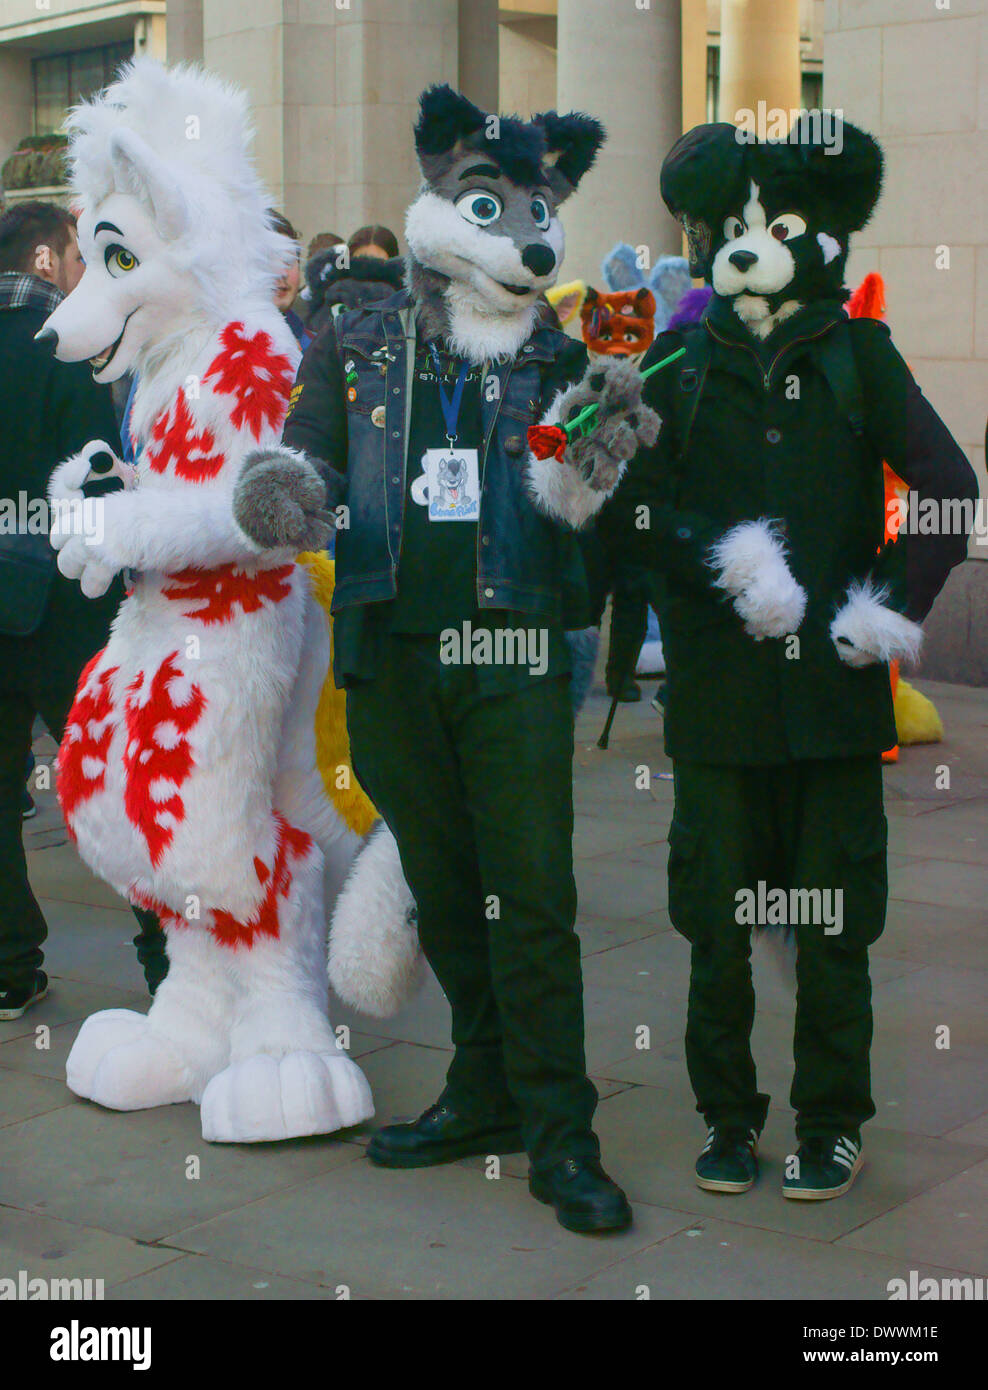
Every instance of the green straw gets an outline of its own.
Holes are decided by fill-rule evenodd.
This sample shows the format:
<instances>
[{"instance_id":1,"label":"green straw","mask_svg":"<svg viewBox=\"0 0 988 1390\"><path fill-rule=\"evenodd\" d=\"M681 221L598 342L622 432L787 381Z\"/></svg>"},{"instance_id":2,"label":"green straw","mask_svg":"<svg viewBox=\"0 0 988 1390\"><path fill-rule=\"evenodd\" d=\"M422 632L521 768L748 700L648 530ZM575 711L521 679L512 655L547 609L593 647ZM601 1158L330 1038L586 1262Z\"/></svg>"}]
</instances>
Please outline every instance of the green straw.
<instances>
[{"instance_id":1,"label":"green straw","mask_svg":"<svg viewBox=\"0 0 988 1390\"><path fill-rule=\"evenodd\" d=\"M599 409L599 403L592 403L587 406L571 421L562 427L569 440L574 433L579 430L584 437L591 431L583 428ZM681 347L675 352L650 367L641 373L642 380L646 379L685 355L686 349Z\"/></svg>"}]
</instances>

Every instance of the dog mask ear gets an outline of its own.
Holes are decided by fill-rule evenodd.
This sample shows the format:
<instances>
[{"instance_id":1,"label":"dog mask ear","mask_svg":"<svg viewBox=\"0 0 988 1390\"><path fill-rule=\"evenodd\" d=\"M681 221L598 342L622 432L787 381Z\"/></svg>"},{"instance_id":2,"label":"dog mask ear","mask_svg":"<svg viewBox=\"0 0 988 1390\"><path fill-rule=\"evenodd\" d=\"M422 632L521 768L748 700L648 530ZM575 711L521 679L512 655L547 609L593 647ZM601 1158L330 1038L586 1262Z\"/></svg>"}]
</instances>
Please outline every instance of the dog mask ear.
<instances>
[{"instance_id":1,"label":"dog mask ear","mask_svg":"<svg viewBox=\"0 0 988 1390\"><path fill-rule=\"evenodd\" d=\"M834 114L833 123L826 131L803 116L798 118L787 147L803 178L811 178L816 195L830 210L834 224L828 230L835 230L848 234L861 230L870 219L881 193L884 163L881 147L873 137Z\"/></svg>"},{"instance_id":2,"label":"dog mask ear","mask_svg":"<svg viewBox=\"0 0 988 1390\"><path fill-rule=\"evenodd\" d=\"M183 195L154 152L139 135L127 129L118 129L111 134L109 144L114 187L119 192L146 199L150 202L158 229L166 240L175 240L186 230L189 220L189 211Z\"/></svg>"},{"instance_id":3,"label":"dog mask ear","mask_svg":"<svg viewBox=\"0 0 988 1390\"><path fill-rule=\"evenodd\" d=\"M447 84L431 86L421 94L419 117L414 129L415 148L423 175L429 180L439 179L465 148L468 138L483 132L490 117L471 102Z\"/></svg>"},{"instance_id":4,"label":"dog mask ear","mask_svg":"<svg viewBox=\"0 0 988 1390\"><path fill-rule=\"evenodd\" d=\"M705 276L712 241L716 230L731 207L743 203L746 146L739 139L737 127L725 122L699 125L681 136L664 160L660 175L660 192L671 214L682 224L688 238L690 275Z\"/></svg>"},{"instance_id":5,"label":"dog mask ear","mask_svg":"<svg viewBox=\"0 0 988 1390\"><path fill-rule=\"evenodd\" d=\"M603 125L594 117L581 113L573 113L561 116L553 110L535 116L532 121L544 134L546 151L542 161L544 171L558 205L573 193L584 175L592 166L606 135Z\"/></svg>"}]
</instances>

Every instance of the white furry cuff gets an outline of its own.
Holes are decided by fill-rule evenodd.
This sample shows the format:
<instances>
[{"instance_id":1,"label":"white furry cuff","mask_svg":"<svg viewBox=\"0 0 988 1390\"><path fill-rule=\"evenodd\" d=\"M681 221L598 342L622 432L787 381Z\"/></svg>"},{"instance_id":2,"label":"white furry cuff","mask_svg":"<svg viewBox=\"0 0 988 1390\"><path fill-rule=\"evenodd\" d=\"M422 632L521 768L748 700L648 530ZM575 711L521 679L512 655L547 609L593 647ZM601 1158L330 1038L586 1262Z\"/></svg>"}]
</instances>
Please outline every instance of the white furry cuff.
<instances>
[{"instance_id":1,"label":"white furry cuff","mask_svg":"<svg viewBox=\"0 0 988 1390\"><path fill-rule=\"evenodd\" d=\"M806 593L793 577L788 565L783 540L766 519L738 524L711 548L709 562L716 572L715 586L725 589L733 598L735 609L749 634L757 640L786 636L799 628L805 612Z\"/></svg>"},{"instance_id":2,"label":"white furry cuff","mask_svg":"<svg viewBox=\"0 0 988 1390\"><path fill-rule=\"evenodd\" d=\"M921 626L884 604L888 590L876 589L870 579L861 584L852 584L849 588L847 598L831 624L830 635L841 659L848 665L858 668L879 662L886 663L895 660L916 661L924 635Z\"/></svg>"}]
</instances>

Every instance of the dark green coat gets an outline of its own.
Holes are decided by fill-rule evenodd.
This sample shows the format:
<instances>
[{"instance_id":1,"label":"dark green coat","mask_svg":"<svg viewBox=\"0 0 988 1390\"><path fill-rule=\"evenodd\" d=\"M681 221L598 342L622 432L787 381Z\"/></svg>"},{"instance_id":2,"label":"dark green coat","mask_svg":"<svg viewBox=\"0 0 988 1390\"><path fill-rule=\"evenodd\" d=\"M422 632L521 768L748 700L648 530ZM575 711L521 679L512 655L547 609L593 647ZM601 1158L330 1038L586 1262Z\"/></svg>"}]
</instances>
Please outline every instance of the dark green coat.
<instances>
[{"instance_id":1,"label":"dark green coat","mask_svg":"<svg viewBox=\"0 0 988 1390\"><path fill-rule=\"evenodd\" d=\"M795 759L847 757L879 752L896 742L888 674L882 664L855 670L839 660L828 629L851 581L871 575L889 586L890 603L916 621L923 619L952 567L966 556L966 535L911 535L884 549L883 458L922 497L975 498L974 470L920 391L883 325L875 320L850 320L836 302L807 306L781 325L763 345L747 333L728 302L714 298L701 325L658 338L643 366L664 357L692 334L711 334L709 365L684 460L680 455L677 421L685 417L674 397L684 389L680 362L649 379L645 397L664 420L658 443L633 459L608 515L606 540L664 574L667 595L660 615L668 670L665 746L672 757L710 763L769 764ZM706 561L712 544L739 522L760 518L782 521L788 539L790 568L809 596L797 648L787 639L757 641L748 635ZM846 325L864 398L864 433L856 436L821 367L821 344L839 323Z\"/></svg>"}]
</instances>

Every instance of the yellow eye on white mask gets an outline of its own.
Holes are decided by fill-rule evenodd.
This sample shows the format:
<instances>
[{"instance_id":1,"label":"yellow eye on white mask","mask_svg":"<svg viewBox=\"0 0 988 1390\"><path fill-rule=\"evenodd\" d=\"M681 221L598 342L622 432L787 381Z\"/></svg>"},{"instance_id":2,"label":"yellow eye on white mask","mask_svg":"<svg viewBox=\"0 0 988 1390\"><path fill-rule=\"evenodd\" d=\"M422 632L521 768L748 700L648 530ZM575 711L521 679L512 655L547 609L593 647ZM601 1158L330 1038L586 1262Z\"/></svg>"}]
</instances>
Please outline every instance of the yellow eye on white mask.
<instances>
[{"instance_id":1,"label":"yellow eye on white mask","mask_svg":"<svg viewBox=\"0 0 988 1390\"><path fill-rule=\"evenodd\" d=\"M115 278L119 278L135 269L139 264L138 259L126 248L119 244L111 244L105 249L104 259L107 270Z\"/></svg>"}]
</instances>

